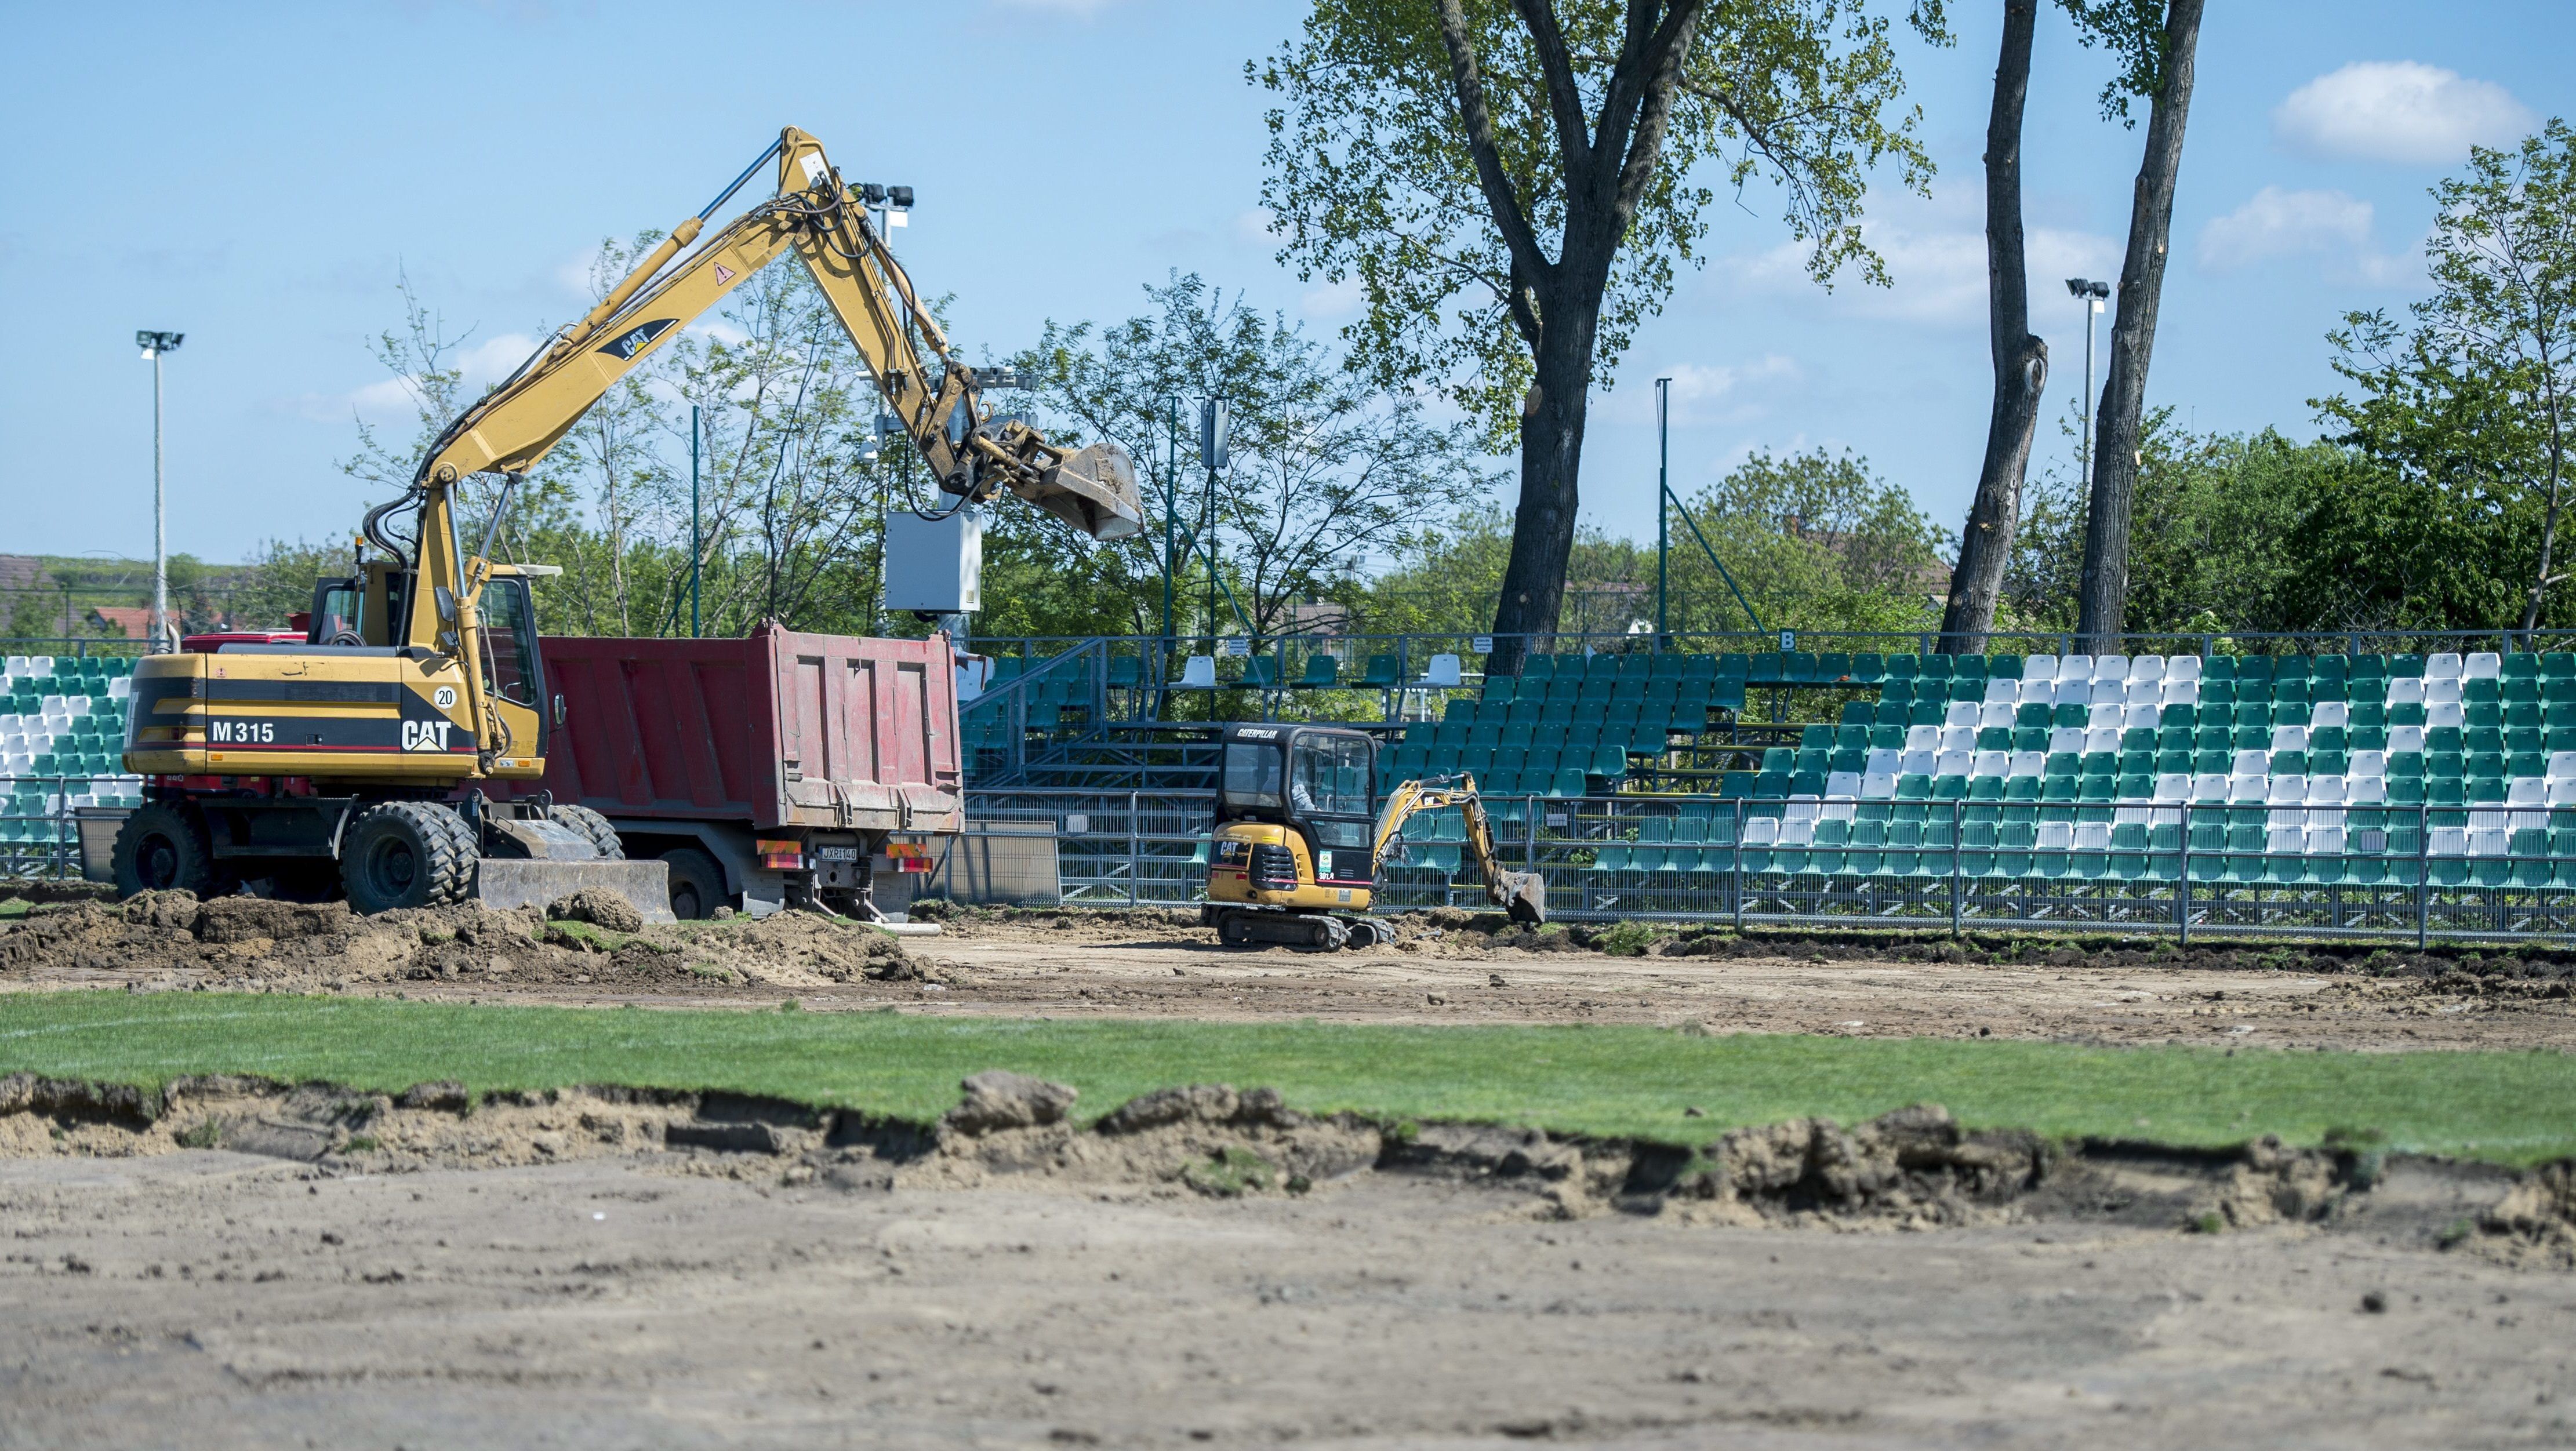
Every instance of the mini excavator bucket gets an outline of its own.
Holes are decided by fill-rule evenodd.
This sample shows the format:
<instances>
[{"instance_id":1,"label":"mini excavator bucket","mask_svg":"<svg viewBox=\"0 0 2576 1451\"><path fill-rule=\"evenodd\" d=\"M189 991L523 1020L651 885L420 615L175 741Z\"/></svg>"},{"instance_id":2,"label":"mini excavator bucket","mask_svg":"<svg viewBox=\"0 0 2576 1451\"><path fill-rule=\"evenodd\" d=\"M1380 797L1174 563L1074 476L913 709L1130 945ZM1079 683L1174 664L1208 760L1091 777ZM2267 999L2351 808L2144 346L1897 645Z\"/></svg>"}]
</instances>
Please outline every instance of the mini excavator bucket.
<instances>
[{"instance_id":1,"label":"mini excavator bucket","mask_svg":"<svg viewBox=\"0 0 2576 1451\"><path fill-rule=\"evenodd\" d=\"M1547 890L1543 876L1537 872L1522 873L1502 872L1492 886L1493 893L1512 922L1534 926L1545 923Z\"/></svg>"},{"instance_id":2,"label":"mini excavator bucket","mask_svg":"<svg viewBox=\"0 0 2576 1451\"><path fill-rule=\"evenodd\" d=\"M1035 485L1021 492L1028 502L1065 520L1091 537L1104 540L1127 537L1143 530L1144 509L1132 459L1125 449L1115 442L1102 442L1071 453L1059 465L1041 472Z\"/></svg>"}]
</instances>

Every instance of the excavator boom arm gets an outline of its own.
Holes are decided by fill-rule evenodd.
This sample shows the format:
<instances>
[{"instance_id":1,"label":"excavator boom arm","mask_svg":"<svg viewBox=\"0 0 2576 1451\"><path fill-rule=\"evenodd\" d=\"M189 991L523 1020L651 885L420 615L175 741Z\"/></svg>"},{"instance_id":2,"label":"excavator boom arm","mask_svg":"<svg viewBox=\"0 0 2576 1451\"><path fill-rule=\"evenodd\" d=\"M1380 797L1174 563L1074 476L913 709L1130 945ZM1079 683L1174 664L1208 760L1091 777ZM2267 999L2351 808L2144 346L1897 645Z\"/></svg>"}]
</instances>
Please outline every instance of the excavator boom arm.
<instances>
[{"instance_id":1,"label":"excavator boom arm","mask_svg":"<svg viewBox=\"0 0 2576 1451\"><path fill-rule=\"evenodd\" d=\"M1514 920L1535 923L1545 921L1545 883L1538 873L1514 873L1503 867L1491 830L1491 823L1471 774L1428 780L1410 780L1398 784L1382 808L1372 838L1372 879L1405 825L1415 815L1456 806L1462 810L1470 852L1475 859L1490 902L1505 909Z\"/></svg>"},{"instance_id":2,"label":"excavator boom arm","mask_svg":"<svg viewBox=\"0 0 2576 1451\"><path fill-rule=\"evenodd\" d=\"M594 403L648 355L784 251L797 251L869 369L892 415L898 418L945 491L980 502L1006 488L1098 539L1138 533L1143 513L1130 459L1113 443L1069 453L1019 421L991 424L972 370L956 359L905 272L868 220L864 204L810 135L788 127L770 152L778 161L778 191L708 237L674 267L680 251L698 240L705 214L685 220L582 320L560 331L522 366L450 425L420 467L419 485L447 485L475 472L524 473L533 468Z\"/></svg>"}]
</instances>

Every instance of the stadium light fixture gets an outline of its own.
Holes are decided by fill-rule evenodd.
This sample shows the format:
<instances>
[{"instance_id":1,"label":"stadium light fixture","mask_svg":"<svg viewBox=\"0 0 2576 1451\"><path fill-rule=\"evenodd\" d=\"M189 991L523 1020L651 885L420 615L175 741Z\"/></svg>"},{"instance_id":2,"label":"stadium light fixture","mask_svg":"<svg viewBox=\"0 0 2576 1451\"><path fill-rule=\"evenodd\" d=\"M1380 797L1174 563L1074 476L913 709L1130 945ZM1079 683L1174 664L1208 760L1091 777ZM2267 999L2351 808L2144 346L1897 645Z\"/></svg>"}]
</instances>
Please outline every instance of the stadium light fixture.
<instances>
[{"instance_id":1,"label":"stadium light fixture","mask_svg":"<svg viewBox=\"0 0 2576 1451\"><path fill-rule=\"evenodd\" d=\"M153 363L154 530L154 602L151 621L151 653L166 653L174 648L170 628L167 596L165 482L164 470L162 356L180 347L185 335L176 331L138 330L134 336L143 360Z\"/></svg>"},{"instance_id":2,"label":"stadium light fixture","mask_svg":"<svg viewBox=\"0 0 2576 1451\"><path fill-rule=\"evenodd\" d=\"M2085 486L2089 489L2093 439L2095 318L2100 314L2111 291L2109 284L2098 280L2070 278L2065 280L2069 293L2084 305L2087 336L2085 382L2082 400L2084 421L2081 455L2081 469Z\"/></svg>"}]
</instances>

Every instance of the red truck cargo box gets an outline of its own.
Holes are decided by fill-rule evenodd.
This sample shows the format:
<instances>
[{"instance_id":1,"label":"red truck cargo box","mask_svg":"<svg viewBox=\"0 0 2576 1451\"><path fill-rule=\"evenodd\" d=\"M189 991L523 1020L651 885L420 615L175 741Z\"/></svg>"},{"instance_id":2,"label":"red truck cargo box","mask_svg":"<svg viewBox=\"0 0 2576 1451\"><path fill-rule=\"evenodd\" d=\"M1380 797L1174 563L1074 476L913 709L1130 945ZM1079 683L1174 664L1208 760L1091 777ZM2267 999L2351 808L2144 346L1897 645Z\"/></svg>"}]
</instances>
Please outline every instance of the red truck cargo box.
<instances>
[{"instance_id":1,"label":"red truck cargo box","mask_svg":"<svg viewBox=\"0 0 2576 1451\"><path fill-rule=\"evenodd\" d=\"M562 802L585 805L610 816L732 822L760 830L786 826L884 831L954 832L963 828L954 656L945 635L925 640L871 639L791 632L765 624L746 639L541 638L547 689L563 701L563 722L553 730L542 786Z\"/></svg>"}]
</instances>

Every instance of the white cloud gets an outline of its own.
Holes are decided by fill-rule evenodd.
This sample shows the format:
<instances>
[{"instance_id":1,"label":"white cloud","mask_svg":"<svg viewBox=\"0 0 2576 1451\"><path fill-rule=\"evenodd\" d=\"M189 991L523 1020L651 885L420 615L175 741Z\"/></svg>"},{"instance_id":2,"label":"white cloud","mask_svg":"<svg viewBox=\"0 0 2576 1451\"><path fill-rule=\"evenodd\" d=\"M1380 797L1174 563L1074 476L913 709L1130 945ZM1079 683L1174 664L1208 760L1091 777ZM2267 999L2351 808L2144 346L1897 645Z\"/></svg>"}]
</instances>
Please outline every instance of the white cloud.
<instances>
[{"instance_id":1,"label":"white cloud","mask_svg":"<svg viewBox=\"0 0 2576 1451\"><path fill-rule=\"evenodd\" d=\"M2368 246L2375 213L2372 204L2336 190L2287 191L2276 185L2268 185L2232 213L2212 219L2202 229L2199 242L2200 264L2215 271L2233 270L2280 258L2340 254Z\"/></svg>"},{"instance_id":2,"label":"white cloud","mask_svg":"<svg viewBox=\"0 0 2576 1451\"><path fill-rule=\"evenodd\" d=\"M2272 113L2276 138L2293 149L2315 157L2371 160L2407 164L2443 164L2461 159L2473 144L2503 145L2526 133L2534 125L2534 115L2499 84L2465 78L2454 71L2413 62L2357 62L2315 79L2292 92Z\"/></svg>"},{"instance_id":3,"label":"white cloud","mask_svg":"<svg viewBox=\"0 0 2576 1451\"><path fill-rule=\"evenodd\" d=\"M370 423L396 422L411 417L417 405L410 377L385 378L339 394L310 393L272 400L271 410L317 422L342 423L354 416ZM523 334L503 334L465 347L455 358L466 394L473 397L517 367L538 347L538 341Z\"/></svg>"},{"instance_id":4,"label":"white cloud","mask_svg":"<svg viewBox=\"0 0 2576 1451\"><path fill-rule=\"evenodd\" d=\"M1629 385L1607 395L1594 405L1594 415L1619 423L1652 424L1654 417L1653 377L1670 377L1670 423L1676 427L1747 422L1769 414L1774 402L1806 381L1806 373L1796 360L1783 354L1771 353L1741 364L1676 363L1653 372L1631 372Z\"/></svg>"},{"instance_id":5,"label":"white cloud","mask_svg":"<svg viewBox=\"0 0 2576 1451\"><path fill-rule=\"evenodd\" d=\"M1276 221L1274 214L1267 208L1255 207L1242 210L1235 214L1231 226L1235 240L1240 243L1267 248L1274 247L1277 240L1273 232Z\"/></svg>"},{"instance_id":6,"label":"white cloud","mask_svg":"<svg viewBox=\"0 0 2576 1451\"><path fill-rule=\"evenodd\" d=\"M1736 276L1750 290L1784 296L1805 296L1851 316L1907 322L1932 327L1983 326L1988 306L1986 241L1982 230L1921 230L1874 220L1864 225L1864 239L1884 260L1892 285L1885 289L1865 284L1847 269L1830 295L1814 284L1805 271L1806 245L1791 241L1734 265ZM2116 272L2119 250L2110 238L2044 226L2025 232L2025 254L2033 287L2044 295L2054 290L2052 279L2076 275L2103 276Z\"/></svg>"},{"instance_id":7,"label":"white cloud","mask_svg":"<svg viewBox=\"0 0 2576 1451\"><path fill-rule=\"evenodd\" d=\"M1365 304L1365 290L1356 278L1320 284L1304 292L1300 299L1300 313L1309 320L1328 323L1341 322L1357 315Z\"/></svg>"},{"instance_id":8,"label":"white cloud","mask_svg":"<svg viewBox=\"0 0 2576 1451\"><path fill-rule=\"evenodd\" d=\"M2396 255L2380 254L2373 246L2375 212L2372 204L2337 190L2288 190L2268 185L2233 212L2209 221L2199 237L2199 265L2213 272L2233 271L2284 259L2321 259L2352 278L2376 284L2401 281L2420 273L2421 259L2413 252Z\"/></svg>"}]
</instances>

